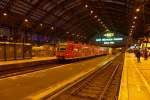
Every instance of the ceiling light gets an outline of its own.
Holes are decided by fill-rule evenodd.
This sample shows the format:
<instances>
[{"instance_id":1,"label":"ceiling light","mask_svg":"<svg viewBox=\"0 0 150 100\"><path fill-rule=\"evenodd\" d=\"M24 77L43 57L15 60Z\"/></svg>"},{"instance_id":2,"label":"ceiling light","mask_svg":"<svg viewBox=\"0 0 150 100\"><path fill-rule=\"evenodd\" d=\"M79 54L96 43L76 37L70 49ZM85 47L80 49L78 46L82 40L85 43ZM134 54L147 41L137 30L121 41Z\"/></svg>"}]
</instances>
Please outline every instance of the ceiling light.
<instances>
[{"instance_id":1,"label":"ceiling light","mask_svg":"<svg viewBox=\"0 0 150 100\"><path fill-rule=\"evenodd\" d=\"M95 15L94 18L97 18L99 16Z\"/></svg>"},{"instance_id":2,"label":"ceiling light","mask_svg":"<svg viewBox=\"0 0 150 100\"><path fill-rule=\"evenodd\" d=\"M130 37L132 34L133 33L129 33Z\"/></svg>"},{"instance_id":3,"label":"ceiling light","mask_svg":"<svg viewBox=\"0 0 150 100\"><path fill-rule=\"evenodd\" d=\"M54 30L54 27L52 25L51 30Z\"/></svg>"},{"instance_id":4,"label":"ceiling light","mask_svg":"<svg viewBox=\"0 0 150 100\"><path fill-rule=\"evenodd\" d=\"M106 29L106 33L107 32L110 30Z\"/></svg>"},{"instance_id":5,"label":"ceiling light","mask_svg":"<svg viewBox=\"0 0 150 100\"><path fill-rule=\"evenodd\" d=\"M28 22L28 19L23 20L26 22Z\"/></svg>"},{"instance_id":6,"label":"ceiling light","mask_svg":"<svg viewBox=\"0 0 150 100\"><path fill-rule=\"evenodd\" d=\"M104 23L102 26L105 27L106 27Z\"/></svg>"},{"instance_id":7,"label":"ceiling light","mask_svg":"<svg viewBox=\"0 0 150 100\"><path fill-rule=\"evenodd\" d=\"M135 16L134 19L137 19L137 16Z\"/></svg>"},{"instance_id":8,"label":"ceiling light","mask_svg":"<svg viewBox=\"0 0 150 100\"><path fill-rule=\"evenodd\" d=\"M65 32L68 34L69 34L69 32Z\"/></svg>"},{"instance_id":9,"label":"ceiling light","mask_svg":"<svg viewBox=\"0 0 150 100\"><path fill-rule=\"evenodd\" d=\"M138 8L137 7L136 12L139 12L141 10Z\"/></svg>"},{"instance_id":10,"label":"ceiling light","mask_svg":"<svg viewBox=\"0 0 150 100\"><path fill-rule=\"evenodd\" d=\"M7 16L7 13L3 13L4 16Z\"/></svg>"},{"instance_id":11,"label":"ceiling light","mask_svg":"<svg viewBox=\"0 0 150 100\"><path fill-rule=\"evenodd\" d=\"M91 10L90 13L93 14L93 10Z\"/></svg>"},{"instance_id":12,"label":"ceiling light","mask_svg":"<svg viewBox=\"0 0 150 100\"><path fill-rule=\"evenodd\" d=\"M135 24L135 22L132 23Z\"/></svg>"},{"instance_id":13,"label":"ceiling light","mask_svg":"<svg viewBox=\"0 0 150 100\"><path fill-rule=\"evenodd\" d=\"M132 28L136 27L132 25Z\"/></svg>"},{"instance_id":14,"label":"ceiling light","mask_svg":"<svg viewBox=\"0 0 150 100\"><path fill-rule=\"evenodd\" d=\"M43 25L41 22L40 26L42 27Z\"/></svg>"},{"instance_id":15,"label":"ceiling light","mask_svg":"<svg viewBox=\"0 0 150 100\"><path fill-rule=\"evenodd\" d=\"M85 8L88 8L88 5L86 3Z\"/></svg>"},{"instance_id":16,"label":"ceiling light","mask_svg":"<svg viewBox=\"0 0 150 100\"><path fill-rule=\"evenodd\" d=\"M100 19L97 20L100 21Z\"/></svg>"}]
</instances>

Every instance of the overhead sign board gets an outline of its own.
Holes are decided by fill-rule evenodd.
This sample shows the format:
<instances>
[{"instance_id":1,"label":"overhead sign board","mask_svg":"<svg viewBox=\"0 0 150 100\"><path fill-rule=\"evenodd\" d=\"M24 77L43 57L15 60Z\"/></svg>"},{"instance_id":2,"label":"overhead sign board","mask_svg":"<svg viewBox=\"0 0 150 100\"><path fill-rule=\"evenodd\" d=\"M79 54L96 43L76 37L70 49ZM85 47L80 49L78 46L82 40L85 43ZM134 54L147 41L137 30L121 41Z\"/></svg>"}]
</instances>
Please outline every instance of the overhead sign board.
<instances>
[{"instance_id":1,"label":"overhead sign board","mask_svg":"<svg viewBox=\"0 0 150 100\"><path fill-rule=\"evenodd\" d=\"M105 33L104 36L107 37L113 37L114 35L114 33L113 33L107 32L109 33Z\"/></svg>"},{"instance_id":2,"label":"overhead sign board","mask_svg":"<svg viewBox=\"0 0 150 100\"><path fill-rule=\"evenodd\" d=\"M96 42L103 41L101 42L113 41L122 41L124 39L122 38L98 38L97 37Z\"/></svg>"},{"instance_id":3,"label":"overhead sign board","mask_svg":"<svg viewBox=\"0 0 150 100\"><path fill-rule=\"evenodd\" d=\"M113 42L105 42L102 44L115 44L115 42L111 41Z\"/></svg>"}]
</instances>

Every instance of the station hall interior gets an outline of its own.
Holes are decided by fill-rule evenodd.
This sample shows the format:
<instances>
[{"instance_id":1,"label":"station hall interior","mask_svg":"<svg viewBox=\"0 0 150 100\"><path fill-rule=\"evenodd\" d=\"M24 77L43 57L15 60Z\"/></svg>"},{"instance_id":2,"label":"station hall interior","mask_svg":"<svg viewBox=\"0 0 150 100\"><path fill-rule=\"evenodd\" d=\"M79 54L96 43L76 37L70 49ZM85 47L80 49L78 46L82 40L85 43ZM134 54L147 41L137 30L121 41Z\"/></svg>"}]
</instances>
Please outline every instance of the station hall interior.
<instances>
[{"instance_id":1,"label":"station hall interior","mask_svg":"<svg viewBox=\"0 0 150 100\"><path fill-rule=\"evenodd\" d=\"M150 0L0 0L0 100L150 100Z\"/></svg>"}]
</instances>

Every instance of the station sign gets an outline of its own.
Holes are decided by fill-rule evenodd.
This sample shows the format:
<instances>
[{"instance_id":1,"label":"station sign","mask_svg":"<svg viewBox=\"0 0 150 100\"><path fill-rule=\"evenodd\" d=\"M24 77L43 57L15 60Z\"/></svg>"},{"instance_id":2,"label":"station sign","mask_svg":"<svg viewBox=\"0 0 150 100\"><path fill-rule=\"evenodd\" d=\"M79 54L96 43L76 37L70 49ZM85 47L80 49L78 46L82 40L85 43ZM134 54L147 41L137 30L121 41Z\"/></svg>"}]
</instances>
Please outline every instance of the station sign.
<instances>
[{"instance_id":1,"label":"station sign","mask_svg":"<svg viewBox=\"0 0 150 100\"><path fill-rule=\"evenodd\" d=\"M109 33L105 33L104 36L107 37L113 37L114 35L114 33L113 33L107 32Z\"/></svg>"},{"instance_id":2,"label":"station sign","mask_svg":"<svg viewBox=\"0 0 150 100\"><path fill-rule=\"evenodd\" d=\"M113 42L105 42L102 44L115 44L115 42L111 41Z\"/></svg>"},{"instance_id":3,"label":"station sign","mask_svg":"<svg viewBox=\"0 0 150 100\"><path fill-rule=\"evenodd\" d=\"M114 41L122 41L124 39L122 38L98 38L97 37L96 42L101 42Z\"/></svg>"}]
</instances>

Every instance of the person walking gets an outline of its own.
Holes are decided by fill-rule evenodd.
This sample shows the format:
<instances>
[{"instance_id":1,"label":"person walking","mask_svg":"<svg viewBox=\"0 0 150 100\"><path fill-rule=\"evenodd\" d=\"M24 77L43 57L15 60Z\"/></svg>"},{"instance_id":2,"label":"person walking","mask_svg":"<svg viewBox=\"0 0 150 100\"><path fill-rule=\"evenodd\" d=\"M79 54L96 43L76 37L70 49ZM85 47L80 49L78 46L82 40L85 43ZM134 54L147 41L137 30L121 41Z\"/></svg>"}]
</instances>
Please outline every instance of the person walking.
<instances>
[{"instance_id":1,"label":"person walking","mask_svg":"<svg viewBox=\"0 0 150 100\"><path fill-rule=\"evenodd\" d=\"M137 50L136 55L138 63L139 61L140 63L140 59L141 55L140 50Z\"/></svg>"}]
</instances>

